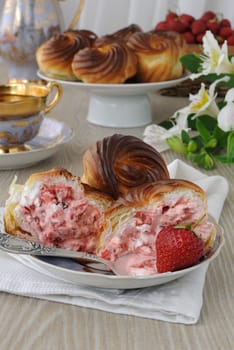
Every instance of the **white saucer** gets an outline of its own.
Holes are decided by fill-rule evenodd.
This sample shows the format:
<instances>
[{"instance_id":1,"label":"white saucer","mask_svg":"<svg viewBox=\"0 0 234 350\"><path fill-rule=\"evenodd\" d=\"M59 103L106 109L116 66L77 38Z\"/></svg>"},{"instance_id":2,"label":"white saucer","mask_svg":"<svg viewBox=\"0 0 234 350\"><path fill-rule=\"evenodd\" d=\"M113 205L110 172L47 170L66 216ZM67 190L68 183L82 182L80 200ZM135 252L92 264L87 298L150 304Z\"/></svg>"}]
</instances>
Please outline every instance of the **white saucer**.
<instances>
[{"instance_id":1,"label":"white saucer","mask_svg":"<svg viewBox=\"0 0 234 350\"><path fill-rule=\"evenodd\" d=\"M44 118L38 134L35 138L26 144L30 149L25 151L14 153L10 153L0 154L0 170L4 170L24 168L50 157L58 151L60 147L66 143L71 139L72 135L72 130L68 126L61 122L48 118Z\"/></svg>"},{"instance_id":2,"label":"white saucer","mask_svg":"<svg viewBox=\"0 0 234 350\"><path fill-rule=\"evenodd\" d=\"M84 266L75 260L69 259L38 256L34 256L19 254L9 254L13 257L28 267L41 273L66 282L86 285L99 288L107 288L128 289L143 288L152 286L161 285L182 277L191 272L210 262L217 257L224 243L223 229L216 222L211 216L210 221L214 222L216 229L216 240L209 254L199 263L191 267L172 272L167 272L154 275L144 276L118 276L110 274L105 274L102 272L95 271L91 269L84 268ZM2 213L0 209L0 230L4 232L3 221L1 218Z\"/></svg>"},{"instance_id":3,"label":"white saucer","mask_svg":"<svg viewBox=\"0 0 234 350\"><path fill-rule=\"evenodd\" d=\"M127 128L132 127L139 127L152 123L152 115L151 106L148 93L153 92L176 85L189 78L187 74L178 79L168 81L152 83L137 83L115 84L88 84L76 81L70 81L53 79L46 76L42 72L38 71L38 76L42 79L49 81L55 80L61 84L87 90L90 94L89 105L87 119L90 123L102 126L109 127Z\"/></svg>"}]
</instances>

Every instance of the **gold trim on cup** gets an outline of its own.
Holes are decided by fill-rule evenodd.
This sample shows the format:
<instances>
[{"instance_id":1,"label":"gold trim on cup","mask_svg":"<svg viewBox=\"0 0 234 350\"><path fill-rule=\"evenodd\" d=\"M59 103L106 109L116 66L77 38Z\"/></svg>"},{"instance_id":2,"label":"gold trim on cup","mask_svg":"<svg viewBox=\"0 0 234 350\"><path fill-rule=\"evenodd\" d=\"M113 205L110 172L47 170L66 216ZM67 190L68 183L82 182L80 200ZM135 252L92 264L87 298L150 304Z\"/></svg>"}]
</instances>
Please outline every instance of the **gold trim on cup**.
<instances>
[{"instance_id":1,"label":"gold trim on cup","mask_svg":"<svg viewBox=\"0 0 234 350\"><path fill-rule=\"evenodd\" d=\"M59 101L62 95L62 88L60 84L54 81L50 82L41 81L11 80L8 84L0 85L0 121L10 120L14 120L23 119L36 114L42 111L46 114L52 110L56 105ZM50 102L48 102L51 94L53 94L54 90L56 91L54 96Z\"/></svg>"},{"instance_id":2,"label":"gold trim on cup","mask_svg":"<svg viewBox=\"0 0 234 350\"><path fill-rule=\"evenodd\" d=\"M45 106L44 113L47 114L49 112L56 106L60 99L62 95L62 88L60 84L54 81L50 81L52 82L48 82L47 86L50 90L51 93L54 89L56 90L55 94L53 98L46 107Z\"/></svg>"}]
</instances>

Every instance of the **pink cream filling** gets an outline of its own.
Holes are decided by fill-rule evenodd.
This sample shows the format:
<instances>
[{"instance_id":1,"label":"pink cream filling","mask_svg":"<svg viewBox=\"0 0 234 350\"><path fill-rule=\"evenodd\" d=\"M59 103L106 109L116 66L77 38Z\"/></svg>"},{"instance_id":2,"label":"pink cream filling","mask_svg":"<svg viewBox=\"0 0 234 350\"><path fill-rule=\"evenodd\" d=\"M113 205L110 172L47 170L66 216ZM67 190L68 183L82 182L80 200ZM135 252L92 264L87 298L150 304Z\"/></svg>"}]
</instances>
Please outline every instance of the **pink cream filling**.
<instances>
[{"instance_id":1,"label":"pink cream filling","mask_svg":"<svg viewBox=\"0 0 234 350\"><path fill-rule=\"evenodd\" d=\"M102 231L103 227L103 215L99 209L93 205L84 197L82 192L73 191L73 188L61 183L48 186L44 185L40 187L40 191L34 200L26 206L21 204L20 211L24 218L24 225L23 229L29 232L33 232L41 243L74 250L80 250L94 253L96 249L97 239Z\"/></svg>"},{"instance_id":2,"label":"pink cream filling","mask_svg":"<svg viewBox=\"0 0 234 350\"><path fill-rule=\"evenodd\" d=\"M156 252L155 243L157 234L164 226L175 225L181 223L188 223L192 224L201 218L204 212L204 208L197 198L186 198L182 197L178 200L167 200L166 204L162 201L156 208L146 208L142 211L136 211L135 217L128 220L124 225L120 226L114 236L109 238L99 255L105 258L114 261L118 264L118 268L123 270L125 275L148 275L157 273L156 262ZM199 226L199 236L205 240L209 237L212 225L205 220Z\"/></svg>"}]
</instances>

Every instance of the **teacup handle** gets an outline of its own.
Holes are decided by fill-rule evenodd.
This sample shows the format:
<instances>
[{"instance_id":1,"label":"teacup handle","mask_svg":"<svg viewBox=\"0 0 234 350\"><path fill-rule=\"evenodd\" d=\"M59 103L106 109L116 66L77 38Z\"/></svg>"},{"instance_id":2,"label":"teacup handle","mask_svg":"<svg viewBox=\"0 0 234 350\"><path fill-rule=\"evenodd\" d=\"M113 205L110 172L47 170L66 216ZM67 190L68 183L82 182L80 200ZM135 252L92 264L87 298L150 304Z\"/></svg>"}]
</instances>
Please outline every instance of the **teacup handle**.
<instances>
[{"instance_id":1,"label":"teacup handle","mask_svg":"<svg viewBox=\"0 0 234 350\"><path fill-rule=\"evenodd\" d=\"M52 81L47 83L47 86L50 91L51 94L52 90L56 89L56 92L52 100L46 106L44 110L44 113L47 114L49 112L56 106L60 99L62 95L62 88L60 84L54 81Z\"/></svg>"}]
</instances>

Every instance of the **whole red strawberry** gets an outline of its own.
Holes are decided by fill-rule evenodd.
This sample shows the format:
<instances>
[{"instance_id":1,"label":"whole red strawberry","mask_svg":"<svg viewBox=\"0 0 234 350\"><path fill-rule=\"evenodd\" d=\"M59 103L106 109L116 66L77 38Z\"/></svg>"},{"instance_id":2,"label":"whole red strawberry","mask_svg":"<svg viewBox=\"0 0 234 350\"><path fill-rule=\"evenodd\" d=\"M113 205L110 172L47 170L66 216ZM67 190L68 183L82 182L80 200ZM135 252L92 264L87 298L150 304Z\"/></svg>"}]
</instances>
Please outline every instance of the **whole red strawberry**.
<instances>
[{"instance_id":1,"label":"whole red strawberry","mask_svg":"<svg viewBox=\"0 0 234 350\"><path fill-rule=\"evenodd\" d=\"M226 39L227 38L233 34L233 32L232 28L228 27L224 27L220 28L219 34L222 38Z\"/></svg>"},{"instance_id":2,"label":"whole red strawberry","mask_svg":"<svg viewBox=\"0 0 234 350\"><path fill-rule=\"evenodd\" d=\"M180 21L181 20L176 19L172 19L168 21L168 26L169 30L175 31L179 33L184 33L182 32L186 31L189 26L188 24Z\"/></svg>"},{"instance_id":3,"label":"whole red strawberry","mask_svg":"<svg viewBox=\"0 0 234 350\"><path fill-rule=\"evenodd\" d=\"M234 44L234 34L233 34L227 38L227 44L233 46Z\"/></svg>"},{"instance_id":4,"label":"whole red strawberry","mask_svg":"<svg viewBox=\"0 0 234 350\"><path fill-rule=\"evenodd\" d=\"M183 33L183 36L185 40L188 44L194 44L195 42L195 36L189 31L187 31Z\"/></svg>"},{"instance_id":5,"label":"whole red strawberry","mask_svg":"<svg viewBox=\"0 0 234 350\"><path fill-rule=\"evenodd\" d=\"M219 22L212 20L211 20L206 23L207 29L208 30L210 30L213 34L217 34L220 28L220 26Z\"/></svg>"},{"instance_id":6,"label":"whole red strawberry","mask_svg":"<svg viewBox=\"0 0 234 350\"><path fill-rule=\"evenodd\" d=\"M174 271L188 267L196 264L199 260L205 253L205 245L204 241L197 236L194 232L189 229L185 228L176 228L172 226L167 226L160 231L157 236L156 241L156 266L159 273Z\"/></svg>"},{"instance_id":7,"label":"whole red strawberry","mask_svg":"<svg viewBox=\"0 0 234 350\"><path fill-rule=\"evenodd\" d=\"M167 30L169 29L168 22L166 21L161 21L157 23L155 27L155 30Z\"/></svg>"},{"instance_id":8,"label":"whole red strawberry","mask_svg":"<svg viewBox=\"0 0 234 350\"><path fill-rule=\"evenodd\" d=\"M172 19L178 18L178 17L177 13L176 13L172 11L168 11L168 13L166 15L165 20L168 21Z\"/></svg>"},{"instance_id":9,"label":"whole red strawberry","mask_svg":"<svg viewBox=\"0 0 234 350\"><path fill-rule=\"evenodd\" d=\"M215 18L216 17L216 13L212 11L209 10L209 11L204 12L202 16L201 17L202 20L207 21L208 21Z\"/></svg>"},{"instance_id":10,"label":"whole red strawberry","mask_svg":"<svg viewBox=\"0 0 234 350\"><path fill-rule=\"evenodd\" d=\"M194 35L201 34L201 33L204 34L207 28L205 22L203 20L199 19L198 19L194 21L191 26L191 30Z\"/></svg>"},{"instance_id":11,"label":"whole red strawberry","mask_svg":"<svg viewBox=\"0 0 234 350\"><path fill-rule=\"evenodd\" d=\"M224 18L220 21L220 27L231 27L231 23L228 19Z\"/></svg>"},{"instance_id":12,"label":"whole red strawberry","mask_svg":"<svg viewBox=\"0 0 234 350\"><path fill-rule=\"evenodd\" d=\"M191 25L191 24L195 19L193 16L185 13L183 13L178 16L178 17L180 21L189 25Z\"/></svg>"}]
</instances>

